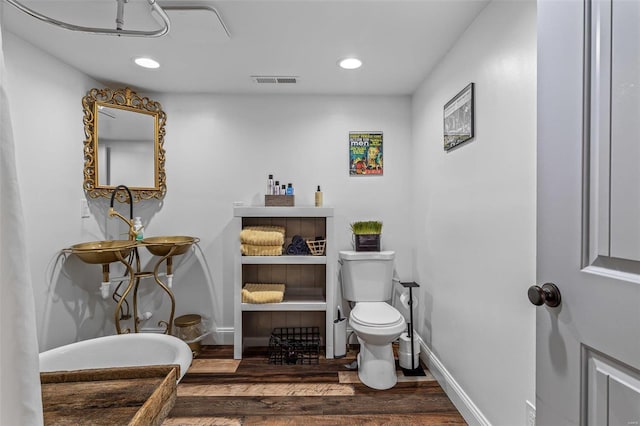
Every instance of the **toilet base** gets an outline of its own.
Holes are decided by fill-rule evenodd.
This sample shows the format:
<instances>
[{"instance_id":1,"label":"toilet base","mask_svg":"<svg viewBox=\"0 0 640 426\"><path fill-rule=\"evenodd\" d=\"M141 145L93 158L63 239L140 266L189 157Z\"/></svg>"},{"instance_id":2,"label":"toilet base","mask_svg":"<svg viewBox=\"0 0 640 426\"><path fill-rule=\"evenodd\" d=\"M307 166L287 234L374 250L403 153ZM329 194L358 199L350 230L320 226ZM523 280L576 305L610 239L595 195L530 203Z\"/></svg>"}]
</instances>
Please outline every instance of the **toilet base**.
<instances>
[{"instance_id":1,"label":"toilet base","mask_svg":"<svg viewBox=\"0 0 640 426\"><path fill-rule=\"evenodd\" d=\"M376 345L366 344L360 339L358 339L360 343L360 351L357 356L358 366L358 377L362 383L371 388L381 390L389 389L395 386L397 382L396 367L391 343L383 345Z\"/></svg>"}]
</instances>

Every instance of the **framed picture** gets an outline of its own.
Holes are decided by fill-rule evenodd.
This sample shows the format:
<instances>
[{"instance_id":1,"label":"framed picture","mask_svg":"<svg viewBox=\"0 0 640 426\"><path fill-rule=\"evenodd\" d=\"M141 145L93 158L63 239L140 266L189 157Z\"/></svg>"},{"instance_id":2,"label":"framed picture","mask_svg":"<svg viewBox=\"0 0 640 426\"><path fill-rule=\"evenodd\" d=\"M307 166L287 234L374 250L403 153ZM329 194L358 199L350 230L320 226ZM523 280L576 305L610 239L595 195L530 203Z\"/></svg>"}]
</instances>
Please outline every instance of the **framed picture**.
<instances>
[{"instance_id":1,"label":"framed picture","mask_svg":"<svg viewBox=\"0 0 640 426\"><path fill-rule=\"evenodd\" d=\"M349 132L349 176L383 176L383 132Z\"/></svg>"},{"instance_id":2,"label":"framed picture","mask_svg":"<svg viewBox=\"0 0 640 426\"><path fill-rule=\"evenodd\" d=\"M444 150L447 151L473 138L474 136L474 83L470 83L444 106Z\"/></svg>"}]
</instances>

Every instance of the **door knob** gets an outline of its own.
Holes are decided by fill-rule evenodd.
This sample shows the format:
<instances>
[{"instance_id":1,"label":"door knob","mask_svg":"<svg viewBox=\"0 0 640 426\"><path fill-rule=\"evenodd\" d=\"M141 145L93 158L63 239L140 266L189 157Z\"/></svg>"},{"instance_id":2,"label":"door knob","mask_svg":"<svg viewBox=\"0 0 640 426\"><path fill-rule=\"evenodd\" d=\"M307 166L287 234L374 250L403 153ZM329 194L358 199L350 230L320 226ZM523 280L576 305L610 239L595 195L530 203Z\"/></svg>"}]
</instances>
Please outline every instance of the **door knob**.
<instances>
[{"instance_id":1,"label":"door knob","mask_svg":"<svg viewBox=\"0 0 640 426\"><path fill-rule=\"evenodd\" d=\"M536 285L532 286L528 289L528 297L531 303L537 306L543 305L543 303L550 307L556 307L560 305L561 301L561 295L559 290L555 284L551 283L545 283L541 287Z\"/></svg>"}]
</instances>

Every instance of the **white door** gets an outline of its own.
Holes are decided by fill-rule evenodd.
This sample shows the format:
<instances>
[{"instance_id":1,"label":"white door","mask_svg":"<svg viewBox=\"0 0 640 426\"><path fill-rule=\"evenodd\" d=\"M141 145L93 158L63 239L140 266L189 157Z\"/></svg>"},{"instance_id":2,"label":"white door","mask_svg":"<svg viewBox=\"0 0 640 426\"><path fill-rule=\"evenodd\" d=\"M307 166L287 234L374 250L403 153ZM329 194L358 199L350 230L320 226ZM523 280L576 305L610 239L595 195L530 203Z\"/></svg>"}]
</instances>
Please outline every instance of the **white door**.
<instances>
[{"instance_id":1,"label":"white door","mask_svg":"<svg viewBox=\"0 0 640 426\"><path fill-rule=\"evenodd\" d=\"M562 294L559 307L537 306L536 397L537 425L640 425L640 0L538 0L538 228L537 268L538 284L554 283Z\"/></svg>"}]
</instances>

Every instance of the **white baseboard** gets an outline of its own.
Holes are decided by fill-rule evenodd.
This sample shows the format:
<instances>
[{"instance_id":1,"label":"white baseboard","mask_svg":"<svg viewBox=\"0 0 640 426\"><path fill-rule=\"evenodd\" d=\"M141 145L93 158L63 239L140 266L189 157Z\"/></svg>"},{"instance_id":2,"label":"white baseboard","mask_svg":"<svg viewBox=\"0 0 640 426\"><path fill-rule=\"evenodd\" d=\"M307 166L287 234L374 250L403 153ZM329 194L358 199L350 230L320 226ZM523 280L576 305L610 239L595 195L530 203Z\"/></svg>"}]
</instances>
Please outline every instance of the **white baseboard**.
<instances>
[{"instance_id":1,"label":"white baseboard","mask_svg":"<svg viewBox=\"0 0 640 426\"><path fill-rule=\"evenodd\" d=\"M213 333L207 337L203 343L207 344L224 345L234 345L234 327L216 327Z\"/></svg>"},{"instance_id":2,"label":"white baseboard","mask_svg":"<svg viewBox=\"0 0 640 426\"><path fill-rule=\"evenodd\" d=\"M164 334L166 330L165 327L141 327L138 332L147 333Z\"/></svg>"},{"instance_id":3,"label":"white baseboard","mask_svg":"<svg viewBox=\"0 0 640 426\"><path fill-rule=\"evenodd\" d=\"M217 327L214 331L202 339L201 343L205 345L233 345L234 333L234 327ZM140 327L140 332L163 334L166 331L164 327Z\"/></svg>"},{"instance_id":4,"label":"white baseboard","mask_svg":"<svg viewBox=\"0 0 640 426\"><path fill-rule=\"evenodd\" d=\"M420 357L434 377L469 425L474 426L491 426L491 424L459 384L433 352L429 349L416 332L416 336L420 339L420 344L421 350Z\"/></svg>"}]
</instances>

